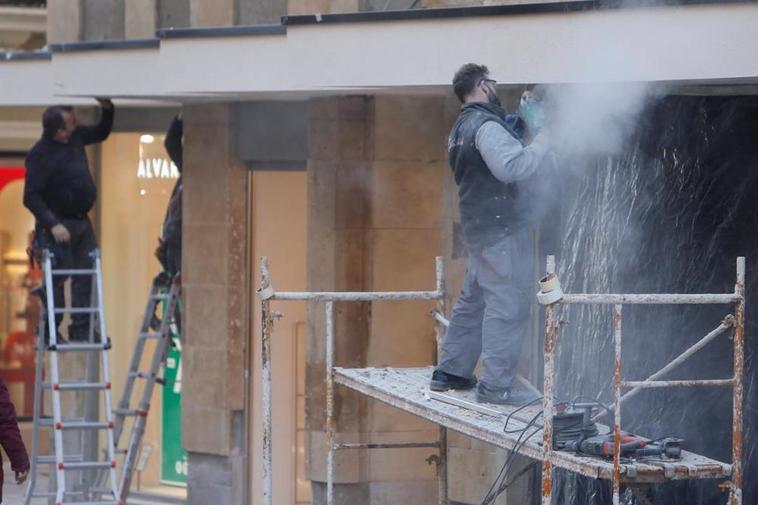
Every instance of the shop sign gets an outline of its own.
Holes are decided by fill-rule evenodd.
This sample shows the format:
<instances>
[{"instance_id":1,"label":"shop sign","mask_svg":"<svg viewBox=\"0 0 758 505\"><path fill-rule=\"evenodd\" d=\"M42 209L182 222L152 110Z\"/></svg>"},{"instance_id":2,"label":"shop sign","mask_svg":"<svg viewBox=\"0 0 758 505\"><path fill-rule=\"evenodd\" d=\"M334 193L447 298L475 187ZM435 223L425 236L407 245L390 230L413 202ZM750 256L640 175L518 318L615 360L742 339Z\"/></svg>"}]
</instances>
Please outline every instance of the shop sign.
<instances>
[{"instance_id":1,"label":"shop sign","mask_svg":"<svg viewBox=\"0 0 758 505\"><path fill-rule=\"evenodd\" d=\"M177 167L172 161L165 158L144 158L139 161L137 169L137 179L179 179L179 172Z\"/></svg>"},{"instance_id":2,"label":"shop sign","mask_svg":"<svg viewBox=\"0 0 758 505\"><path fill-rule=\"evenodd\" d=\"M185 487L187 482L188 466L187 454L183 447L181 429L181 379L182 375L181 366L181 343L177 335L171 335L176 345L169 349L165 369L165 384L163 388L162 402L161 467L161 483Z\"/></svg>"}]
</instances>

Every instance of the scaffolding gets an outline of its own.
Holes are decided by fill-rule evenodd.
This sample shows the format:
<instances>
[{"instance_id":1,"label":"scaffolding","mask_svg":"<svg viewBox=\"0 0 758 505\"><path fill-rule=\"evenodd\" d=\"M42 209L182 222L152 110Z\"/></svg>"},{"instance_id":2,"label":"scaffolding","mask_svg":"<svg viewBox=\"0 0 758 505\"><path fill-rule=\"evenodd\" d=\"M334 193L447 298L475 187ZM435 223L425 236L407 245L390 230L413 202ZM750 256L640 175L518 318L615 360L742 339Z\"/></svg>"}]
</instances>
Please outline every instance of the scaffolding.
<instances>
[{"instance_id":1,"label":"scaffolding","mask_svg":"<svg viewBox=\"0 0 758 505\"><path fill-rule=\"evenodd\" d=\"M334 451L347 449L432 448L437 449L438 501L440 505L448 505L447 433L449 429L542 462L541 505L550 505L553 494L553 468L562 468L588 477L611 480L614 505L620 504L621 486L687 479L732 479L720 486L730 493L727 505L742 505L742 418L745 298L745 259L737 258L736 286L733 293L717 294L566 294L545 308L543 405L520 412L527 417L514 416L515 407L479 405L464 393L441 396L427 390L432 367L406 369L378 368L348 369L334 366L334 302L365 302L399 300L424 300L437 302L434 318L437 323L438 346L445 331L445 271L442 257L436 257L436 288L429 291L363 292L287 292L274 290L269 273L267 257L261 259L261 286L258 292L260 302L263 392L263 504L273 504L271 378L271 336L274 319L282 314L271 311L270 303L276 300L324 302L326 346L325 355L326 393L327 484L326 504L334 505ZM595 304L612 305L614 309L614 342L613 425L609 429L614 436L613 459L609 461L553 449L553 415L555 404L555 359L561 323L558 313L560 304ZM621 404L643 389L653 387L729 386L733 387L732 464L726 464L685 450L677 461L647 463L621 461ZM734 305L734 314L727 315L719 326L658 371L642 381L623 380L621 371L622 306L639 304L656 305L725 304ZM439 425L439 439L435 442L401 443L336 443L334 408L335 383ZM709 342L729 329L733 329L734 355L733 377L724 379L696 380L659 380L666 374L678 366ZM503 417L508 416L517 426L529 427L534 410L543 412L543 424L531 434L542 432L542 441L529 440L523 443L503 431ZM547 256L547 275L555 275L555 258Z\"/></svg>"}]
</instances>

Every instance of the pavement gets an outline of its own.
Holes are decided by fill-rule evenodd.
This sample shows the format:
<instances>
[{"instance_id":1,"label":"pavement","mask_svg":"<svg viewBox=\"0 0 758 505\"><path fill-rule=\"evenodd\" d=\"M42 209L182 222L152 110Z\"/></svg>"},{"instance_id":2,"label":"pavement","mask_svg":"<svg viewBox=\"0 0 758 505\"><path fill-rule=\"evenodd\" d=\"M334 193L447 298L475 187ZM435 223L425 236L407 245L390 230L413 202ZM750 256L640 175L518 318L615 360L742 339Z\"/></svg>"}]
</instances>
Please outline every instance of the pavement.
<instances>
[{"instance_id":1,"label":"pavement","mask_svg":"<svg viewBox=\"0 0 758 505\"><path fill-rule=\"evenodd\" d=\"M4 469L5 481L3 488L3 500L2 505L22 505L27 488L28 481L21 485L15 484L14 475L7 461L4 461L3 468ZM151 496L144 493L135 493L136 496L130 496L127 501L127 505L160 505L181 503L183 502L175 497L169 497ZM37 490L46 490L48 486L48 478L46 474L39 473L36 486ZM36 498L31 501L31 505L48 505L46 498Z\"/></svg>"}]
</instances>

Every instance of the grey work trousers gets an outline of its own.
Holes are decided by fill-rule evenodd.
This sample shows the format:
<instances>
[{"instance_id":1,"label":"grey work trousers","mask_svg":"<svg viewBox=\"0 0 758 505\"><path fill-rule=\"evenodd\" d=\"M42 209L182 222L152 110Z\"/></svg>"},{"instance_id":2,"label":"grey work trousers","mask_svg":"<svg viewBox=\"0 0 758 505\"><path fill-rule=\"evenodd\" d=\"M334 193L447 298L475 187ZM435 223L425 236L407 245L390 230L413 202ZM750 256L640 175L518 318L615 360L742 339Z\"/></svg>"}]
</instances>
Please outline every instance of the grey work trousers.
<instances>
[{"instance_id":1,"label":"grey work trousers","mask_svg":"<svg viewBox=\"0 0 758 505\"><path fill-rule=\"evenodd\" d=\"M528 287L532 276L533 248L529 231L525 230L504 238L486 249L470 253L465 278L460 295L454 307L449 327L444 339L438 370L461 377L472 377L478 358L482 356L482 374L479 383L488 390L501 391L510 388L515 375L524 336L527 330L530 300Z\"/></svg>"}]
</instances>

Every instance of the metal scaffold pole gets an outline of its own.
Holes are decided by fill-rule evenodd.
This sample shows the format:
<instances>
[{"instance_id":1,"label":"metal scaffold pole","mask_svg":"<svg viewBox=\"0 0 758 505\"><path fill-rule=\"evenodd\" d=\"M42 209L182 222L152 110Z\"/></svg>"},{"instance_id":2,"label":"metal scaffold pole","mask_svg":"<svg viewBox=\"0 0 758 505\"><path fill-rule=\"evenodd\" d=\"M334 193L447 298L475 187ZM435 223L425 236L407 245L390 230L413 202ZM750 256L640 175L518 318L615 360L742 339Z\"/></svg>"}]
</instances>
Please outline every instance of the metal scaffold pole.
<instances>
[{"instance_id":1,"label":"metal scaffold pole","mask_svg":"<svg viewBox=\"0 0 758 505\"><path fill-rule=\"evenodd\" d=\"M386 449L390 448L405 449L427 447L439 449L439 501L441 505L447 505L447 430L441 427L439 441L431 442L337 444L334 411L335 330L334 325L334 301L359 302L414 300L438 301L438 309L444 310L445 282L444 262L440 256L436 258L435 268L436 280L435 290L423 291L345 292L278 292L272 287L267 258L262 256L260 265L261 271L261 285L258 291L261 316L262 374L263 452L263 505L273 505L272 444L272 415L271 402L272 392L271 347L272 327L274 315L270 307L270 302L275 300L325 302L326 350L325 354L326 390L326 434L328 450L327 457L327 505L333 505L335 500L334 491L334 459L336 450L345 449Z\"/></svg>"},{"instance_id":2,"label":"metal scaffold pole","mask_svg":"<svg viewBox=\"0 0 758 505\"><path fill-rule=\"evenodd\" d=\"M334 357L334 325L333 302L330 301L325 303L326 345L326 434L328 447L327 464L327 505L333 505L334 501L333 483L334 475L334 454L335 448L334 425L334 379L333 375Z\"/></svg>"},{"instance_id":3,"label":"metal scaffold pole","mask_svg":"<svg viewBox=\"0 0 758 505\"><path fill-rule=\"evenodd\" d=\"M735 304L735 315L736 323L734 331L734 360L733 371L734 375L733 398L732 460L732 484L729 505L742 505L742 462L743 440L743 406L744 384L744 342L745 320L745 258L740 256L737 260L735 294L739 297Z\"/></svg>"},{"instance_id":4,"label":"metal scaffold pole","mask_svg":"<svg viewBox=\"0 0 758 505\"><path fill-rule=\"evenodd\" d=\"M263 501L264 505L272 505L273 501L272 490L273 485L272 464L272 419L271 396L271 346L270 341L272 324L273 320L270 311L270 297L271 289L267 257L262 257L260 266L261 270L261 286L259 290L260 304L261 343L262 349L261 357L262 361L262 400L263 422Z\"/></svg>"},{"instance_id":5,"label":"metal scaffold pole","mask_svg":"<svg viewBox=\"0 0 758 505\"><path fill-rule=\"evenodd\" d=\"M546 322L544 352L543 418L543 440L542 481L542 505L551 505L553 481L552 471L553 415L555 367L554 349L557 338L558 328L555 311L555 303L546 306ZM549 276L555 274L555 256L547 256L546 273Z\"/></svg>"},{"instance_id":6,"label":"metal scaffold pole","mask_svg":"<svg viewBox=\"0 0 758 505\"><path fill-rule=\"evenodd\" d=\"M613 505L620 505L620 487L621 465L621 394L622 382L621 351L622 329L622 305L616 304L614 308L614 386L613 390L614 398L614 415L613 438L613 475L612 486L613 494L612 499Z\"/></svg>"},{"instance_id":7,"label":"metal scaffold pole","mask_svg":"<svg viewBox=\"0 0 758 505\"><path fill-rule=\"evenodd\" d=\"M439 426L439 459L437 463L438 481L438 501L439 505L448 505L448 494L447 427ZM437 302L436 310L440 315L446 316L446 278L445 265L442 257L436 257L436 276L437 282L436 289L442 295ZM446 330L444 325L441 321L437 320L437 342L437 358L438 362L441 355L442 345Z\"/></svg>"}]
</instances>

